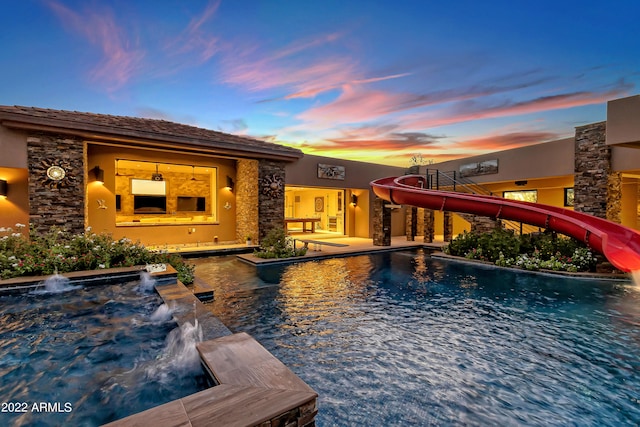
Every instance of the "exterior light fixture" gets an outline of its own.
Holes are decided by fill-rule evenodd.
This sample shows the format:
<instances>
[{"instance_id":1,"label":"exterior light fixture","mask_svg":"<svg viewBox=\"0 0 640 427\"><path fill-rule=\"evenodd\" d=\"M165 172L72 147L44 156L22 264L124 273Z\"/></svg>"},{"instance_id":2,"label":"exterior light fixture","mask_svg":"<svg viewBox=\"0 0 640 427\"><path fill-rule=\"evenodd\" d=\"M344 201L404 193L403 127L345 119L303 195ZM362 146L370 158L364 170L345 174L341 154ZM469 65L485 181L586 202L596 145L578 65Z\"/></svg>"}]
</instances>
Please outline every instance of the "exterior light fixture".
<instances>
[{"instance_id":1,"label":"exterior light fixture","mask_svg":"<svg viewBox=\"0 0 640 427\"><path fill-rule=\"evenodd\" d=\"M152 175L151 179L154 181L163 181L163 176L160 172L159 174L159 166L157 162L156 164L156 172L153 174Z\"/></svg>"},{"instance_id":2,"label":"exterior light fixture","mask_svg":"<svg viewBox=\"0 0 640 427\"><path fill-rule=\"evenodd\" d=\"M8 184L6 180L1 180L0 178L0 197L4 198L7 196L8 188Z\"/></svg>"},{"instance_id":3,"label":"exterior light fixture","mask_svg":"<svg viewBox=\"0 0 640 427\"><path fill-rule=\"evenodd\" d=\"M357 207L357 202L358 198L357 195L353 194L351 196L351 205L355 207L356 205Z\"/></svg>"},{"instance_id":4,"label":"exterior light fixture","mask_svg":"<svg viewBox=\"0 0 640 427\"><path fill-rule=\"evenodd\" d=\"M227 174L226 179L226 187L229 191L233 191L234 187L234 183L233 179L229 176Z\"/></svg>"},{"instance_id":5,"label":"exterior light fixture","mask_svg":"<svg viewBox=\"0 0 640 427\"><path fill-rule=\"evenodd\" d=\"M99 166L95 166L91 171L93 177L96 182L104 183L104 170L102 170Z\"/></svg>"}]
</instances>

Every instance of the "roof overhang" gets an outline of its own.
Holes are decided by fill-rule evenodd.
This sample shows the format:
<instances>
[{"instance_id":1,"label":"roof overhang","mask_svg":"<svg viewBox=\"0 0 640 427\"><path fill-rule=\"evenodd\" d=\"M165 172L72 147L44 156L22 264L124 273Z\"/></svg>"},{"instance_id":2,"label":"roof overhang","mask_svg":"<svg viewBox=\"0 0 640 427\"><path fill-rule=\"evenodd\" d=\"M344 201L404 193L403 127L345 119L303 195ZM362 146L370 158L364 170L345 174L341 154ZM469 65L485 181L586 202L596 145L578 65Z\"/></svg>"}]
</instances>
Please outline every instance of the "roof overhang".
<instances>
[{"instance_id":1,"label":"roof overhang","mask_svg":"<svg viewBox=\"0 0 640 427\"><path fill-rule=\"evenodd\" d=\"M214 154L226 157L277 160L288 162L292 162L304 157L302 151L293 148L272 144L268 147L262 147L256 144L243 144L243 141L251 142L250 138L245 138L229 135L234 141L213 141L205 138L163 134L111 126L107 126L71 121L58 120L42 117L26 116L22 114L4 111L0 113L0 123L7 128L30 131L67 135L98 142L106 142L114 145L121 144L129 148L157 148L177 150L181 152L196 154L201 153Z\"/></svg>"}]
</instances>

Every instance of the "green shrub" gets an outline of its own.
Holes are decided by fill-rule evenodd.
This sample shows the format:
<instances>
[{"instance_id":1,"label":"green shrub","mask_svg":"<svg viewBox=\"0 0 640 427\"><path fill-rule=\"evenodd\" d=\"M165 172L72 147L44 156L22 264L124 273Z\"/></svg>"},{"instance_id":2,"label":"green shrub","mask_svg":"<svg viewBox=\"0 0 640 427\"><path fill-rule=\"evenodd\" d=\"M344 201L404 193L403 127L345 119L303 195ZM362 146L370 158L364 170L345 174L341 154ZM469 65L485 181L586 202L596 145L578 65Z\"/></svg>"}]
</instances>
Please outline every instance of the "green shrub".
<instances>
[{"instance_id":1,"label":"green shrub","mask_svg":"<svg viewBox=\"0 0 640 427\"><path fill-rule=\"evenodd\" d=\"M33 227L27 235L24 224L16 224L16 229L8 228L0 228L0 278L5 279L13 277L47 275L68 272L161 263L170 264L177 270L179 280L186 284L193 283L195 266L188 264L180 255L149 251L140 242L134 243L125 237L115 241L110 235L92 233L90 228L83 233L75 235L56 227L51 228L47 233L38 233Z\"/></svg>"},{"instance_id":2,"label":"green shrub","mask_svg":"<svg viewBox=\"0 0 640 427\"><path fill-rule=\"evenodd\" d=\"M461 234L459 235L443 248L444 252L451 255L463 257L473 250L479 248L478 241L478 234L467 232L466 230Z\"/></svg>"},{"instance_id":3,"label":"green shrub","mask_svg":"<svg viewBox=\"0 0 640 427\"><path fill-rule=\"evenodd\" d=\"M557 271L595 271L596 258L586 246L575 239L558 235L552 232L537 233L529 235L515 236L513 232L495 228L491 233L480 234L464 232L453 240L443 249L446 253L456 256L492 262L498 266L507 267L517 267L529 270L547 269Z\"/></svg>"},{"instance_id":4,"label":"green shrub","mask_svg":"<svg viewBox=\"0 0 640 427\"><path fill-rule=\"evenodd\" d=\"M294 247L292 238L287 235L284 229L276 228L270 231L260 243L260 249L253 254L258 257L267 259L278 258L285 258L301 256L305 255L308 249L304 248L294 249Z\"/></svg>"}]
</instances>

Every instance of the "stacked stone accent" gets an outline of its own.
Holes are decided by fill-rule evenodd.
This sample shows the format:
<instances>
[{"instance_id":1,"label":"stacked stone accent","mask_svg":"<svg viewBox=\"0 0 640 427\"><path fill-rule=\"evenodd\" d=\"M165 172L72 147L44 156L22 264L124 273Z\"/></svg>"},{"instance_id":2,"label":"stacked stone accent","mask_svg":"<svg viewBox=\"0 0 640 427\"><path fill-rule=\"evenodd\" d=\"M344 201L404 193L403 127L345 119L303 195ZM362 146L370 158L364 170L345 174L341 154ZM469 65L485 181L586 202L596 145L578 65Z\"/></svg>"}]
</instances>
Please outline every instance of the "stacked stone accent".
<instances>
[{"instance_id":1,"label":"stacked stone accent","mask_svg":"<svg viewBox=\"0 0 640 427\"><path fill-rule=\"evenodd\" d=\"M448 211L443 211L443 241L447 242L451 241L453 237L453 213Z\"/></svg>"},{"instance_id":2,"label":"stacked stone accent","mask_svg":"<svg viewBox=\"0 0 640 427\"><path fill-rule=\"evenodd\" d=\"M38 134L27 137L27 147L29 178L29 197L30 223L40 232L47 232L53 225L75 233L80 233L84 231L85 225L85 192L84 145L82 140L64 136L45 134ZM47 165L59 165L64 166L68 185L59 187L46 185L46 171Z\"/></svg>"},{"instance_id":3,"label":"stacked stone accent","mask_svg":"<svg viewBox=\"0 0 640 427\"><path fill-rule=\"evenodd\" d=\"M621 214L622 212L622 172L610 172L608 176L607 185L607 194L606 219L618 223L622 222Z\"/></svg>"},{"instance_id":4,"label":"stacked stone accent","mask_svg":"<svg viewBox=\"0 0 640 427\"><path fill-rule=\"evenodd\" d=\"M470 223L471 232L474 232L479 234L490 233L495 229L501 227L501 224L499 220L494 219L487 217L464 213L456 213Z\"/></svg>"},{"instance_id":5,"label":"stacked stone accent","mask_svg":"<svg viewBox=\"0 0 640 427\"><path fill-rule=\"evenodd\" d=\"M433 210L429 209L424 209L423 220L423 238L424 243L431 243L434 241L435 229L435 215Z\"/></svg>"},{"instance_id":6,"label":"stacked stone accent","mask_svg":"<svg viewBox=\"0 0 640 427\"><path fill-rule=\"evenodd\" d=\"M415 237L418 233L418 208L409 206L406 209L406 214L405 218L406 220L406 224L405 228L407 241L414 241Z\"/></svg>"},{"instance_id":7,"label":"stacked stone accent","mask_svg":"<svg viewBox=\"0 0 640 427\"><path fill-rule=\"evenodd\" d=\"M606 122L601 122L575 128L575 164L574 187L574 210L614 221L620 223L621 195L621 174L612 173L611 162L611 148L606 145Z\"/></svg>"},{"instance_id":8,"label":"stacked stone accent","mask_svg":"<svg viewBox=\"0 0 640 427\"><path fill-rule=\"evenodd\" d=\"M285 171L285 163L268 160L260 160L258 168L259 176L258 211L258 216L259 238L264 238L271 229L284 229L284 216L285 212L284 193ZM266 178L274 175L281 178L282 186L282 190L279 195L274 197L273 194L265 194L263 184Z\"/></svg>"},{"instance_id":9,"label":"stacked stone accent","mask_svg":"<svg viewBox=\"0 0 640 427\"><path fill-rule=\"evenodd\" d=\"M381 198L375 197L373 204L373 244L377 246L391 246L391 209L386 207L387 202Z\"/></svg>"},{"instance_id":10,"label":"stacked stone accent","mask_svg":"<svg viewBox=\"0 0 640 427\"><path fill-rule=\"evenodd\" d=\"M259 188L258 184L259 168L259 162L255 160L242 159L237 161L236 166L236 178L234 191L236 195L236 239L240 242L244 242L248 236L252 237L253 243L257 244L259 236L259 226L258 222L259 214Z\"/></svg>"}]
</instances>

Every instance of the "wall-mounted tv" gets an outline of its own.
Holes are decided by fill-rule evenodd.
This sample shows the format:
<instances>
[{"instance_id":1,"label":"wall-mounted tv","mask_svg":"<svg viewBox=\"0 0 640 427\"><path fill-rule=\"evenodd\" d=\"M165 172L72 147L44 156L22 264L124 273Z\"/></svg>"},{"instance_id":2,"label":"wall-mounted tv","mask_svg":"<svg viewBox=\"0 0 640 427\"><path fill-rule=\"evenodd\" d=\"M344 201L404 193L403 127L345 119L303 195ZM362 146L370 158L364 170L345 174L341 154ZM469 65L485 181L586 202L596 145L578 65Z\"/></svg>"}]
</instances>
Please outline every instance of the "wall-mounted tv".
<instances>
[{"instance_id":1,"label":"wall-mounted tv","mask_svg":"<svg viewBox=\"0 0 640 427\"><path fill-rule=\"evenodd\" d=\"M206 197L199 197L177 196L177 211L198 212L205 212L206 208Z\"/></svg>"},{"instance_id":2,"label":"wall-mounted tv","mask_svg":"<svg viewBox=\"0 0 640 427\"><path fill-rule=\"evenodd\" d=\"M166 214L166 196L157 196L135 195L134 198L134 214Z\"/></svg>"}]
</instances>

